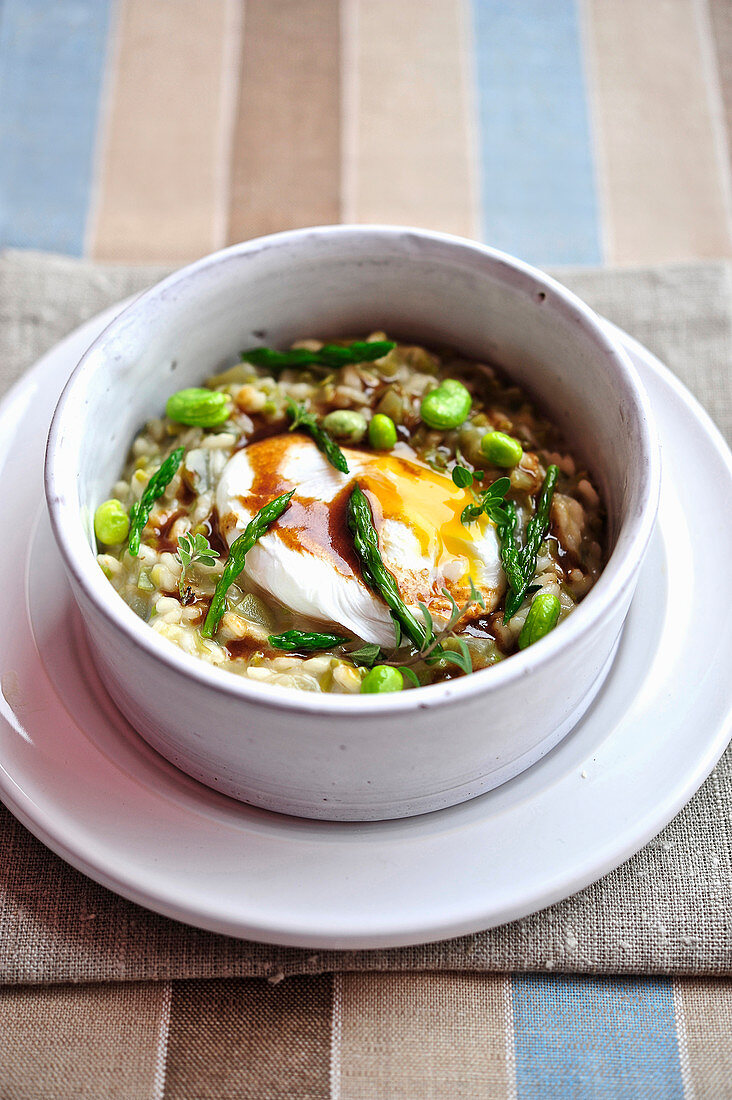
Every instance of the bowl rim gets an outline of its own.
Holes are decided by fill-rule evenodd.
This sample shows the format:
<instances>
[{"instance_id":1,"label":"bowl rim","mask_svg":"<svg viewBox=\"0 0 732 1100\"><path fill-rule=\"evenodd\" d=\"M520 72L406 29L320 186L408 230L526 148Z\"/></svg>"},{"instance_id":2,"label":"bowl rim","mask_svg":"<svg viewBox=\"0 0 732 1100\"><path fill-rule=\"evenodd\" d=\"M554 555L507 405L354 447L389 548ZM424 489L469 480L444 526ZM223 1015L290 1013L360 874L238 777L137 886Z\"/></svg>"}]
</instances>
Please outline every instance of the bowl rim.
<instances>
[{"instance_id":1,"label":"bowl rim","mask_svg":"<svg viewBox=\"0 0 732 1100\"><path fill-rule=\"evenodd\" d=\"M254 707L312 715L320 713L348 717L368 717L438 707L502 689L560 658L563 652L577 646L622 599L633 582L655 525L660 491L660 448L648 396L626 352L590 307L558 281L529 264L489 245L451 234L405 226L339 224L282 231L235 244L209 254L177 270L130 301L91 344L68 379L54 411L47 442L44 469L45 492L53 533L68 572L93 606L109 625L174 674ZM585 329L611 362L626 392L632 395L643 458L637 493L639 504L635 514L622 517L615 545L594 587L556 631L508 659L465 676L403 692L383 694L337 694L276 688L240 677L189 654L158 635L132 611L103 574L87 540L73 494L68 493L69 472L64 470L64 428L82 384L100 368L97 360L110 337L131 318L182 282L193 280L234 256L301 244L309 239L331 240L353 236L414 239L490 261L494 268L517 275L540 291L551 291L550 307L558 308Z\"/></svg>"}]
</instances>

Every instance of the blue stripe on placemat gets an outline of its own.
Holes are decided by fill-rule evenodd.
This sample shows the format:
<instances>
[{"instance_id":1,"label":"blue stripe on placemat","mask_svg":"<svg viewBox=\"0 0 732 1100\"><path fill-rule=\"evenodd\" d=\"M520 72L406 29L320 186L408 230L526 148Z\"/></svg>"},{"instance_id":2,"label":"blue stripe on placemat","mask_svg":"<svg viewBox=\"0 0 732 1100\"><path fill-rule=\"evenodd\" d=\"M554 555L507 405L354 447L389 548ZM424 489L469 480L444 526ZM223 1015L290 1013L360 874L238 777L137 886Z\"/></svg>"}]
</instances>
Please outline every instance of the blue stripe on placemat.
<instances>
[{"instance_id":1,"label":"blue stripe on placemat","mask_svg":"<svg viewBox=\"0 0 732 1100\"><path fill-rule=\"evenodd\" d=\"M473 0L473 16L479 136L479 159L482 236L486 242L537 264L594 264L602 262L598 209L576 0L523 0L516 4L498 0Z\"/></svg>"},{"instance_id":2,"label":"blue stripe on placemat","mask_svg":"<svg viewBox=\"0 0 732 1100\"><path fill-rule=\"evenodd\" d=\"M44 249L79 255L83 253L86 223L90 199L99 99L103 77L111 0L4 0L0 12L0 244Z\"/></svg>"},{"instance_id":3,"label":"blue stripe on placemat","mask_svg":"<svg viewBox=\"0 0 732 1100\"><path fill-rule=\"evenodd\" d=\"M616 1100L682 1100L683 1093L671 982L667 979L648 979L515 975L512 980L515 1044L516 1086L518 1100L594 1100L601 1097Z\"/></svg>"}]
</instances>

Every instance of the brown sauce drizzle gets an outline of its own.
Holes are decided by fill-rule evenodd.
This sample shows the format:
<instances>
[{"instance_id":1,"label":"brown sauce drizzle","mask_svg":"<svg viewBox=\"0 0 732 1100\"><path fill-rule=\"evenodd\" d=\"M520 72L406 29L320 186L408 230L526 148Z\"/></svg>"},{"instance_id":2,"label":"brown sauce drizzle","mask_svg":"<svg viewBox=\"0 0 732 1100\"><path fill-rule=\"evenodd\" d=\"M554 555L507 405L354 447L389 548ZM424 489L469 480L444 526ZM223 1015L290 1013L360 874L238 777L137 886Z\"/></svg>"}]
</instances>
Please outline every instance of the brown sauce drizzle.
<instances>
[{"instance_id":1,"label":"brown sauce drizzle","mask_svg":"<svg viewBox=\"0 0 732 1100\"><path fill-rule=\"evenodd\" d=\"M546 537L546 541L551 544L553 553L565 577L572 568L581 568L581 561L575 553L564 547L558 536L555 532L555 526L553 520L550 525L550 530Z\"/></svg>"},{"instance_id":2,"label":"brown sauce drizzle","mask_svg":"<svg viewBox=\"0 0 732 1100\"><path fill-rule=\"evenodd\" d=\"M160 552L176 552L178 548L177 538L173 539L170 535L171 529L177 519L186 514L185 510L181 508L171 513L165 521L158 526L153 526L154 548Z\"/></svg>"},{"instance_id":3,"label":"brown sauce drizzle","mask_svg":"<svg viewBox=\"0 0 732 1100\"><path fill-rule=\"evenodd\" d=\"M233 660L249 660L256 655L263 655L262 643L250 638L233 639L225 644L226 649Z\"/></svg>"},{"instance_id":4,"label":"brown sauce drizzle","mask_svg":"<svg viewBox=\"0 0 732 1100\"><path fill-rule=\"evenodd\" d=\"M348 501L352 487L349 483L330 501L323 501L312 497L296 496L276 523L277 534L287 547L299 552L307 552L330 561L341 575L348 577L360 575L359 563L347 525L346 517ZM282 456L289 440L299 438L279 435L262 441L247 453L254 477L250 491L238 499L253 514L274 498L295 487L293 483L282 476L280 469Z\"/></svg>"},{"instance_id":5,"label":"brown sauce drizzle","mask_svg":"<svg viewBox=\"0 0 732 1100\"><path fill-rule=\"evenodd\" d=\"M219 524L219 518L217 508L214 506L213 510L207 518L203 521L202 525L205 529L205 534L212 548L217 551L220 557L225 558L228 556L228 547L220 531Z\"/></svg>"}]
</instances>

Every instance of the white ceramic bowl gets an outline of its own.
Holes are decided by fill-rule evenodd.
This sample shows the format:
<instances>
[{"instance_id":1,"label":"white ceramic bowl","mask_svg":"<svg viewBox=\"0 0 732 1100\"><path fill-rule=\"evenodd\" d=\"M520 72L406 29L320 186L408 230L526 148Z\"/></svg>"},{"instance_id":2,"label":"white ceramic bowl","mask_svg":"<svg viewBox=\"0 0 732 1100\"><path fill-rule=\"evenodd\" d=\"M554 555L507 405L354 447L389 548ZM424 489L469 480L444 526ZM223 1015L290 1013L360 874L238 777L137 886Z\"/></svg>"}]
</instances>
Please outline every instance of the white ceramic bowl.
<instances>
[{"instance_id":1,"label":"white ceramic bowl","mask_svg":"<svg viewBox=\"0 0 732 1100\"><path fill-rule=\"evenodd\" d=\"M346 820L371 820L412 815L458 803L493 788L528 767L566 735L589 706L609 669L655 519L659 486L659 457L646 397L629 360L587 307L558 284L518 260L466 240L404 228L343 226L306 229L258 239L214 254L176 273L134 301L92 345L65 388L51 426L46 463L46 492L53 528L103 681L120 710L151 745L180 768L212 787L255 805L300 816ZM161 412L170 391L194 384L235 361L240 348L263 342L280 347L303 335L362 334L375 329L423 343L447 344L503 367L564 428L570 447L584 458L602 487L608 511L610 559L598 582L574 613L545 639L500 664L472 675L401 694L350 696L302 693L266 687L200 662L152 632L116 594L95 561L92 515L119 475L131 439L146 419Z\"/></svg>"}]
</instances>

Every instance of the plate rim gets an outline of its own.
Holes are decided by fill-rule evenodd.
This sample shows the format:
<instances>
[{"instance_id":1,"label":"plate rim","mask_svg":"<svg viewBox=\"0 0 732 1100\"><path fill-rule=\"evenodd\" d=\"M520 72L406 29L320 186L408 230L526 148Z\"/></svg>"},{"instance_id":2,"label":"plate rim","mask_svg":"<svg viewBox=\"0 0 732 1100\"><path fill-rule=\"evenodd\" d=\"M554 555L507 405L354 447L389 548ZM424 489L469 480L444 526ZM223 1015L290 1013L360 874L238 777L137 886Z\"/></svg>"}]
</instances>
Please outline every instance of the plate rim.
<instances>
[{"instance_id":1,"label":"plate rim","mask_svg":"<svg viewBox=\"0 0 732 1100\"><path fill-rule=\"evenodd\" d=\"M406 915L404 927L399 926L399 914L391 913L388 931L363 927L359 930L339 931L337 917L332 928L324 930L321 918L316 929L303 933L303 922L289 928L271 921L266 925L222 915L220 905L206 907L200 894L195 900L180 898L170 888L164 896L149 890L150 871L120 879L57 835L44 808L33 802L3 765L0 769L0 795L13 814L43 843L73 867L110 890L157 913L210 931L276 945L322 949L364 949L396 947L430 942L496 926L543 909L595 882L635 853L663 828L697 791L723 753L729 739L732 714L728 713L691 771L685 775L672 801L662 798L663 812L648 813L644 827L635 829L632 840L621 848L608 844L603 859L585 857L579 868L575 862L570 880L565 875L553 890L541 889L541 898L521 903L486 920L484 903L467 916L464 905L454 923L415 929L414 913ZM732 458L724 438L704 408L673 373L643 345L609 322L605 322L631 351L673 391L707 435L732 478ZM99 331L122 305L113 305L85 322L42 356L31 369L12 386L0 403L0 420L12 402L23 395L66 350L88 332ZM34 526L40 510L34 514Z\"/></svg>"}]
</instances>

